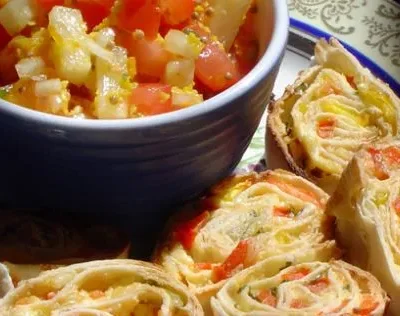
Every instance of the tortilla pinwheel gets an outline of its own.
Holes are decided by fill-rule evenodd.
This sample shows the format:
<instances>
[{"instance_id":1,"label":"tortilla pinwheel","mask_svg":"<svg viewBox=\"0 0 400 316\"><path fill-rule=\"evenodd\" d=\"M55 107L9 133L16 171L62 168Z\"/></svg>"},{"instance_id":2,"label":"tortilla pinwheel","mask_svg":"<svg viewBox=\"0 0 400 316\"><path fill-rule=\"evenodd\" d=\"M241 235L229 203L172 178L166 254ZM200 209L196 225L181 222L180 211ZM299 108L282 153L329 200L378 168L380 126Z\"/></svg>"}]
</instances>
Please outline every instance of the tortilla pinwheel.
<instances>
[{"instance_id":1,"label":"tortilla pinwheel","mask_svg":"<svg viewBox=\"0 0 400 316\"><path fill-rule=\"evenodd\" d=\"M332 39L328 42L324 39L320 39L317 43L315 49L315 57L316 65L302 72L294 85L288 87L282 97L271 105L268 120L269 129L283 153L291 168L297 173L311 180L330 194L334 191L342 173L353 156L362 144L366 144L388 136L399 136L400 108L400 99L388 86L372 75L370 71L362 66L357 59L346 50L336 39Z\"/></svg>"},{"instance_id":2,"label":"tortilla pinwheel","mask_svg":"<svg viewBox=\"0 0 400 316\"><path fill-rule=\"evenodd\" d=\"M126 315L145 316L149 315L170 316L202 316L203 312L197 299L181 284L169 276L157 266L144 262L125 259L114 259L76 264L44 272L37 277L20 283L14 290L9 292L0 302L0 315L5 316L30 315L39 315L44 316L48 315L67 316L77 315L84 316L121 316Z\"/></svg>"},{"instance_id":3,"label":"tortilla pinwheel","mask_svg":"<svg viewBox=\"0 0 400 316\"><path fill-rule=\"evenodd\" d=\"M209 300L222 286L227 280L241 270L269 257L286 253L299 253L308 260L317 260L326 261L338 254L335 242L331 240L332 230L330 217L326 216L324 207L328 197L326 193L310 182L287 171L277 170L254 174L241 175L229 178L212 190L209 197L215 209L210 208L210 203L203 203L203 209L197 210L197 215L185 220L173 220L165 242L160 245L154 256L155 262L161 265L173 276L187 285L199 299L205 311L209 311Z\"/></svg>"},{"instance_id":4,"label":"tortilla pinwheel","mask_svg":"<svg viewBox=\"0 0 400 316\"><path fill-rule=\"evenodd\" d=\"M336 231L339 242L345 248L347 259L354 264L373 273L379 280L392 299L389 308L396 316L400 308L400 140L394 139L379 142L364 146L355 156L344 173L337 189L328 204L328 211L337 217L337 226Z\"/></svg>"},{"instance_id":5,"label":"tortilla pinwheel","mask_svg":"<svg viewBox=\"0 0 400 316\"><path fill-rule=\"evenodd\" d=\"M299 263L289 256L278 256L266 260L232 277L211 301L212 308L215 316L234 316L253 315L274 316L278 315L291 316L308 316L312 315L319 316L365 315L378 316L383 315L388 299L375 277L369 273L339 260L327 262L307 262Z\"/></svg>"}]
</instances>

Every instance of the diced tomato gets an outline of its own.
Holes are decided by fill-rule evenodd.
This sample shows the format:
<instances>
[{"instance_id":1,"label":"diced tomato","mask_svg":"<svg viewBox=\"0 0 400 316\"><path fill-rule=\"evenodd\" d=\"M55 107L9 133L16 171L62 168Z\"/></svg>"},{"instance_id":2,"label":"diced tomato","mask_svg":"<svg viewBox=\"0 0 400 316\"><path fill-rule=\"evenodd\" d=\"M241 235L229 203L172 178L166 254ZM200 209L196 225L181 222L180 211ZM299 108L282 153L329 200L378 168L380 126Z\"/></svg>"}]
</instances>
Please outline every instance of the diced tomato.
<instances>
[{"instance_id":1,"label":"diced tomato","mask_svg":"<svg viewBox=\"0 0 400 316\"><path fill-rule=\"evenodd\" d=\"M231 52L234 56L237 62L240 73L243 76L249 72L255 65L257 61L259 50L259 45L257 36L256 25L257 10L253 10L255 9L257 4L253 3L253 7L248 10L246 17L244 22L240 28L233 45L231 49Z\"/></svg>"},{"instance_id":2,"label":"diced tomato","mask_svg":"<svg viewBox=\"0 0 400 316\"><path fill-rule=\"evenodd\" d=\"M382 150L382 153L385 158L386 161L391 165L397 164L396 165L400 164L400 148L394 146L390 146Z\"/></svg>"},{"instance_id":3,"label":"diced tomato","mask_svg":"<svg viewBox=\"0 0 400 316\"><path fill-rule=\"evenodd\" d=\"M48 12L55 6L63 6L64 4L64 0L36 0L36 2L38 6L40 9L45 11Z\"/></svg>"},{"instance_id":4,"label":"diced tomato","mask_svg":"<svg viewBox=\"0 0 400 316\"><path fill-rule=\"evenodd\" d=\"M163 23L163 21L161 21L161 24L159 30L159 34L163 37L165 37L168 32L172 29L179 30L183 31L187 26L188 24L186 20L185 22L175 25L171 25Z\"/></svg>"},{"instance_id":5,"label":"diced tomato","mask_svg":"<svg viewBox=\"0 0 400 316\"><path fill-rule=\"evenodd\" d=\"M80 10L84 19L88 26L89 30L101 23L110 13L112 7L114 3L114 0L76 0L74 3L74 7Z\"/></svg>"},{"instance_id":6,"label":"diced tomato","mask_svg":"<svg viewBox=\"0 0 400 316\"><path fill-rule=\"evenodd\" d=\"M163 20L165 24L172 25L177 25L182 23L190 19L192 14L194 10L194 0L179 0L181 1L173 0L159 0L159 6L161 10Z\"/></svg>"},{"instance_id":7,"label":"diced tomato","mask_svg":"<svg viewBox=\"0 0 400 316\"><path fill-rule=\"evenodd\" d=\"M195 265L196 269L201 270L211 270L212 268L212 264L210 263L195 263Z\"/></svg>"},{"instance_id":8,"label":"diced tomato","mask_svg":"<svg viewBox=\"0 0 400 316\"><path fill-rule=\"evenodd\" d=\"M240 75L236 66L222 47L218 43L215 42L207 44L196 61L195 70L195 74L196 78L211 90L217 92L224 90L236 83L240 79Z\"/></svg>"},{"instance_id":9,"label":"diced tomato","mask_svg":"<svg viewBox=\"0 0 400 316\"><path fill-rule=\"evenodd\" d=\"M352 88L357 89L357 87L355 83L354 76L346 76L347 83L348 82L351 86Z\"/></svg>"},{"instance_id":10,"label":"diced tomato","mask_svg":"<svg viewBox=\"0 0 400 316\"><path fill-rule=\"evenodd\" d=\"M281 207L275 206L273 210L273 214L274 216L285 217L289 217L293 216L293 213L292 213L290 208L286 207Z\"/></svg>"},{"instance_id":11,"label":"diced tomato","mask_svg":"<svg viewBox=\"0 0 400 316\"><path fill-rule=\"evenodd\" d=\"M155 0L124 0L119 11L117 12L116 16L116 20L117 26L123 30L130 32L137 30L142 30L148 39L156 39L160 25L161 19L161 12Z\"/></svg>"},{"instance_id":12,"label":"diced tomato","mask_svg":"<svg viewBox=\"0 0 400 316\"><path fill-rule=\"evenodd\" d=\"M175 231L175 236L176 238L182 245L186 250L190 250L192 246L199 229L204 222L208 219L210 215L208 211L205 211L193 219L179 225Z\"/></svg>"},{"instance_id":13,"label":"diced tomato","mask_svg":"<svg viewBox=\"0 0 400 316\"><path fill-rule=\"evenodd\" d=\"M276 307L277 303L277 299L275 295L274 296L270 289L262 289L257 296L257 298L261 303L272 306L272 307Z\"/></svg>"},{"instance_id":14,"label":"diced tomato","mask_svg":"<svg viewBox=\"0 0 400 316\"><path fill-rule=\"evenodd\" d=\"M398 215L400 215L400 197L398 197L393 203L393 207Z\"/></svg>"},{"instance_id":15,"label":"diced tomato","mask_svg":"<svg viewBox=\"0 0 400 316\"><path fill-rule=\"evenodd\" d=\"M374 298L372 295L364 295L363 299L359 308L354 308L353 311L356 315L361 315L366 316L371 314L379 305L379 304Z\"/></svg>"},{"instance_id":16,"label":"diced tomato","mask_svg":"<svg viewBox=\"0 0 400 316\"><path fill-rule=\"evenodd\" d=\"M218 93L216 92L215 92L210 89L205 85L201 82L195 77L194 83L195 81L195 87L197 91L201 94L202 94L204 99L209 99L213 97Z\"/></svg>"},{"instance_id":17,"label":"diced tomato","mask_svg":"<svg viewBox=\"0 0 400 316\"><path fill-rule=\"evenodd\" d=\"M266 178L265 180L270 183L276 186L281 190L288 194L292 195L304 201L313 203L314 204L320 207L324 207L323 206L320 200L316 194L307 190L303 188L297 187L294 185L286 182L273 175L269 174Z\"/></svg>"},{"instance_id":18,"label":"diced tomato","mask_svg":"<svg viewBox=\"0 0 400 316\"><path fill-rule=\"evenodd\" d=\"M250 245L248 240L241 240L236 247L231 253L227 259L221 264L213 268L213 273L215 281L219 282L218 281L226 279L232 276L235 270L238 266L242 265L244 266L247 258Z\"/></svg>"},{"instance_id":19,"label":"diced tomato","mask_svg":"<svg viewBox=\"0 0 400 316\"><path fill-rule=\"evenodd\" d=\"M371 148L367 149L370 154L374 163L374 171L375 177L379 179L380 180L385 180L389 178L388 172L386 167L384 163L384 159L382 154L381 151L371 147Z\"/></svg>"},{"instance_id":20,"label":"diced tomato","mask_svg":"<svg viewBox=\"0 0 400 316\"><path fill-rule=\"evenodd\" d=\"M123 8L129 11L134 12L138 10L142 7L148 2L150 2L147 0L123 0ZM154 0L153 3L155 2Z\"/></svg>"},{"instance_id":21,"label":"diced tomato","mask_svg":"<svg viewBox=\"0 0 400 316\"><path fill-rule=\"evenodd\" d=\"M335 120L331 118L326 118L328 119L324 119L318 122L317 133L319 137L324 138L329 138L333 137L334 130L336 126L336 120Z\"/></svg>"},{"instance_id":22,"label":"diced tomato","mask_svg":"<svg viewBox=\"0 0 400 316\"><path fill-rule=\"evenodd\" d=\"M12 38L0 23L0 50L4 48L8 43L11 39Z\"/></svg>"},{"instance_id":23,"label":"diced tomato","mask_svg":"<svg viewBox=\"0 0 400 316\"><path fill-rule=\"evenodd\" d=\"M126 43L129 55L136 57L136 65L138 74L143 75L154 77L159 79L164 75L165 68L171 57L171 56L158 41L154 41L145 39L135 40L132 36Z\"/></svg>"},{"instance_id":24,"label":"diced tomato","mask_svg":"<svg viewBox=\"0 0 400 316\"><path fill-rule=\"evenodd\" d=\"M295 299L291 301L290 306L292 308L299 309L304 308L310 306L307 303L299 299Z\"/></svg>"},{"instance_id":25,"label":"diced tomato","mask_svg":"<svg viewBox=\"0 0 400 316\"><path fill-rule=\"evenodd\" d=\"M169 112L174 110L171 100L171 86L162 84L139 84L139 86L133 90L129 98L130 105L135 106L138 113L145 115L154 115Z\"/></svg>"},{"instance_id":26,"label":"diced tomato","mask_svg":"<svg viewBox=\"0 0 400 316\"><path fill-rule=\"evenodd\" d=\"M313 281L307 286L310 291L314 293L318 293L322 291L328 287L330 283L328 279L325 277L323 277Z\"/></svg>"},{"instance_id":27,"label":"diced tomato","mask_svg":"<svg viewBox=\"0 0 400 316\"><path fill-rule=\"evenodd\" d=\"M304 267L295 269L292 271L283 275L282 276L283 281L290 281L299 280L303 278L309 274L310 272L311 271L307 268Z\"/></svg>"}]
</instances>

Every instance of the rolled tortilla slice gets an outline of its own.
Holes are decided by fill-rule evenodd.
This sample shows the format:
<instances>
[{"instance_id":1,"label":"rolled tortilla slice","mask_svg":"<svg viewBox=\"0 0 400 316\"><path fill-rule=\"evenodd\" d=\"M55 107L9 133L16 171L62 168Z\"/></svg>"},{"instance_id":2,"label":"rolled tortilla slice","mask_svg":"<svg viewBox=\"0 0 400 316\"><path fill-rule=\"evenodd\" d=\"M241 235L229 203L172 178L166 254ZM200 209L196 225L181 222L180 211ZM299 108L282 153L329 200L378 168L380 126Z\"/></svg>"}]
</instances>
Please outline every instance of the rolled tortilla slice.
<instances>
[{"instance_id":1,"label":"rolled tortilla slice","mask_svg":"<svg viewBox=\"0 0 400 316\"><path fill-rule=\"evenodd\" d=\"M156 315L163 316L202 316L203 312L198 301L185 287L156 266L145 262L125 259L116 259L112 260L95 261L68 266L45 272L35 278L20 282L16 289L8 293L0 302L0 316L36 315L81 316L85 315L90 316Z\"/></svg>"},{"instance_id":2,"label":"rolled tortilla slice","mask_svg":"<svg viewBox=\"0 0 400 316\"><path fill-rule=\"evenodd\" d=\"M198 297L205 311L209 311L209 300L231 276L243 269L269 257L285 253L303 253L311 260L328 260L338 254L334 241L330 240L332 231L331 221L325 214L324 207L328 196L321 189L304 179L282 170L264 172L231 178L212 191L211 200L220 207L211 211L204 209L189 220L174 222L165 242L157 250L154 258L155 262L161 264L168 272L187 285Z\"/></svg>"},{"instance_id":3,"label":"rolled tortilla slice","mask_svg":"<svg viewBox=\"0 0 400 316\"><path fill-rule=\"evenodd\" d=\"M1 210L0 215L0 261L7 266L14 283L37 276L41 272L63 265L87 261L105 259L127 258L129 254L130 242L128 236L117 228L98 220L88 219L71 215L67 216L39 216L25 212Z\"/></svg>"},{"instance_id":4,"label":"rolled tortilla slice","mask_svg":"<svg viewBox=\"0 0 400 316\"><path fill-rule=\"evenodd\" d=\"M328 211L337 217L337 238L346 250L347 259L352 263L373 273L380 281L392 300L389 309L397 316L400 309L400 140L388 140L364 146L355 156L344 173L337 189L328 204Z\"/></svg>"},{"instance_id":5,"label":"rolled tortilla slice","mask_svg":"<svg viewBox=\"0 0 400 316\"><path fill-rule=\"evenodd\" d=\"M298 79L293 86L288 87L283 97L271 105L268 126L277 143L282 150L290 166L299 174L310 179L329 193L334 191L342 173L356 151L364 144L381 139L386 136L395 136L399 134L400 110L400 100L390 88L372 75L369 70L363 68L356 58L343 48L337 40L331 39L329 43L322 38L316 45L315 49L316 65L300 74Z\"/></svg>"},{"instance_id":6,"label":"rolled tortilla slice","mask_svg":"<svg viewBox=\"0 0 400 316\"><path fill-rule=\"evenodd\" d=\"M383 315L388 299L381 287L378 280L371 274L342 261L320 262L306 262L300 263L289 256L278 256L266 260L232 277L211 301L211 305L215 316L265 315L299 316L307 316L311 315L320 316L365 315L376 316Z\"/></svg>"}]
</instances>

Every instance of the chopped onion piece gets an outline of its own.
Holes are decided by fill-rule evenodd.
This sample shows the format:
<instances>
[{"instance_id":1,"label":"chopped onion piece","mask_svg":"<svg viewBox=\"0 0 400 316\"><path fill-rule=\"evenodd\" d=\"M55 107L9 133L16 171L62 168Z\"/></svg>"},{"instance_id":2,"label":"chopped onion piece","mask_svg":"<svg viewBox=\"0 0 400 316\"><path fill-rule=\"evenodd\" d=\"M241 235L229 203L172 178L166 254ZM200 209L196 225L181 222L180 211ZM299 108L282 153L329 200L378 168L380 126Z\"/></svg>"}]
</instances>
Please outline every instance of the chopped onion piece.
<instances>
[{"instance_id":1,"label":"chopped onion piece","mask_svg":"<svg viewBox=\"0 0 400 316\"><path fill-rule=\"evenodd\" d=\"M94 38L96 43L100 45L100 46L104 48L105 47L111 43L113 43L115 39L115 33L113 29L111 28L103 28L98 32L94 33Z\"/></svg>"},{"instance_id":2,"label":"chopped onion piece","mask_svg":"<svg viewBox=\"0 0 400 316\"><path fill-rule=\"evenodd\" d=\"M92 63L90 53L85 49L81 47L70 40L68 40L62 43L58 43L54 41L52 44L52 53L53 61L57 74L57 76L74 84L78 85L83 84L87 80L90 73L92 67Z\"/></svg>"},{"instance_id":3,"label":"chopped onion piece","mask_svg":"<svg viewBox=\"0 0 400 316\"><path fill-rule=\"evenodd\" d=\"M174 88L172 90L172 104L173 106L182 107L186 107L203 102L203 98L201 94L198 94L195 90L191 91L185 91L180 89Z\"/></svg>"},{"instance_id":4,"label":"chopped onion piece","mask_svg":"<svg viewBox=\"0 0 400 316\"><path fill-rule=\"evenodd\" d=\"M191 84L194 80L195 64L193 60L183 59L185 60L180 60L170 61L166 66L164 80L167 83L173 86L181 87L182 88Z\"/></svg>"},{"instance_id":5,"label":"chopped onion piece","mask_svg":"<svg viewBox=\"0 0 400 316\"><path fill-rule=\"evenodd\" d=\"M167 34L165 37L165 49L170 52L176 55L187 58L191 59L195 59L198 55L196 49L189 43L187 35L181 31L172 29Z\"/></svg>"},{"instance_id":6,"label":"chopped onion piece","mask_svg":"<svg viewBox=\"0 0 400 316\"><path fill-rule=\"evenodd\" d=\"M15 66L19 78L30 78L43 74L45 70L45 63L41 57L32 57L28 58L25 58L20 60Z\"/></svg>"},{"instance_id":7,"label":"chopped onion piece","mask_svg":"<svg viewBox=\"0 0 400 316\"><path fill-rule=\"evenodd\" d=\"M95 62L96 82L96 96L94 102L94 113L97 118L104 119L120 119L128 117L128 108L127 97L131 90L131 89L128 90L123 87L124 77L128 74L127 63L128 59L127 54L127 50L116 45L112 50L112 59L110 63L107 63L104 59L97 57ZM105 28L99 32L95 38L100 42L95 44L101 47L98 43L102 45L107 46L113 44L114 38Z\"/></svg>"},{"instance_id":8,"label":"chopped onion piece","mask_svg":"<svg viewBox=\"0 0 400 316\"><path fill-rule=\"evenodd\" d=\"M9 0L0 10L0 24L5 28L8 33L12 36L18 33L24 29L29 23L34 22L35 17L36 13L32 4L30 0Z\"/></svg>"},{"instance_id":9,"label":"chopped onion piece","mask_svg":"<svg viewBox=\"0 0 400 316\"><path fill-rule=\"evenodd\" d=\"M210 0L210 4L213 10L213 14L212 14L208 25L210 29L212 34L216 35L218 39L224 46L226 51L229 51L232 46L240 28L249 9L251 5L252 1L250 0Z\"/></svg>"},{"instance_id":10,"label":"chopped onion piece","mask_svg":"<svg viewBox=\"0 0 400 316\"><path fill-rule=\"evenodd\" d=\"M89 37L87 37L84 41L87 48L92 54L110 63L114 62L113 61L113 56L112 52L109 51L102 47Z\"/></svg>"},{"instance_id":11,"label":"chopped onion piece","mask_svg":"<svg viewBox=\"0 0 400 316\"><path fill-rule=\"evenodd\" d=\"M61 79L51 79L49 80L45 80L36 82L35 85L35 95L39 97L43 97L53 95L60 94L62 89L62 84L60 80Z\"/></svg>"}]
</instances>

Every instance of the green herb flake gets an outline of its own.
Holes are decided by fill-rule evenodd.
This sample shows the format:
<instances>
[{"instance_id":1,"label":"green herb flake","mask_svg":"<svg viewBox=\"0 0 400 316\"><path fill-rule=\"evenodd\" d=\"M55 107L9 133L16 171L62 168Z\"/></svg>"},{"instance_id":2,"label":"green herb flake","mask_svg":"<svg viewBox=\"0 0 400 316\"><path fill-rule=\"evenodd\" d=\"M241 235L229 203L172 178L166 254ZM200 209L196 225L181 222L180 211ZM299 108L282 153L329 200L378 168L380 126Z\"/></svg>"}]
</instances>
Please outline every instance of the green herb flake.
<instances>
[{"instance_id":1,"label":"green herb flake","mask_svg":"<svg viewBox=\"0 0 400 316\"><path fill-rule=\"evenodd\" d=\"M238 292L238 294L242 293L248 286L249 285L244 285L240 287L237 292Z\"/></svg>"},{"instance_id":2,"label":"green herb flake","mask_svg":"<svg viewBox=\"0 0 400 316\"><path fill-rule=\"evenodd\" d=\"M298 211L295 215L295 216L299 216L304 210L304 208L302 208L302 209Z\"/></svg>"},{"instance_id":3,"label":"green herb flake","mask_svg":"<svg viewBox=\"0 0 400 316\"><path fill-rule=\"evenodd\" d=\"M0 88L0 98L3 99L7 96L8 92L6 89L2 88Z\"/></svg>"},{"instance_id":4,"label":"green herb flake","mask_svg":"<svg viewBox=\"0 0 400 316\"><path fill-rule=\"evenodd\" d=\"M344 286L343 289L347 291L350 291L350 284L348 284Z\"/></svg>"},{"instance_id":5,"label":"green herb flake","mask_svg":"<svg viewBox=\"0 0 400 316\"><path fill-rule=\"evenodd\" d=\"M259 301L256 295L249 290L249 292L248 293L251 298L255 300Z\"/></svg>"},{"instance_id":6,"label":"green herb flake","mask_svg":"<svg viewBox=\"0 0 400 316\"><path fill-rule=\"evenodd\" d=\"M307 90L308 86L308 85L307 83L303 83L301 84L296 88L296 92L303 92Z\"/></svg>"},{"instance_id":7,"label":"green herb flake","mask_svg":"<svg viewBox=\"0 0 400 316\"><path fill-rule=\"evenodd\" d=\"M193 34L197 37L200 38L200 36L197 32L190 28L186 28L182 31L187 35L188 35L192 33Z\"/></svg>"}]
</instances>

